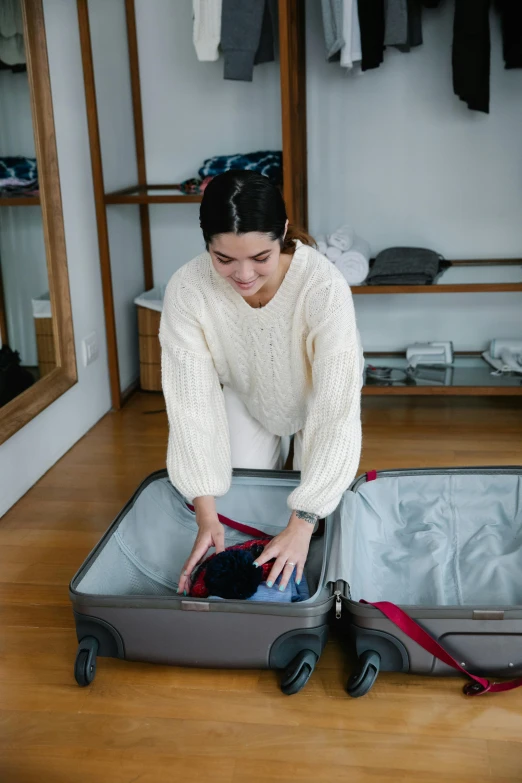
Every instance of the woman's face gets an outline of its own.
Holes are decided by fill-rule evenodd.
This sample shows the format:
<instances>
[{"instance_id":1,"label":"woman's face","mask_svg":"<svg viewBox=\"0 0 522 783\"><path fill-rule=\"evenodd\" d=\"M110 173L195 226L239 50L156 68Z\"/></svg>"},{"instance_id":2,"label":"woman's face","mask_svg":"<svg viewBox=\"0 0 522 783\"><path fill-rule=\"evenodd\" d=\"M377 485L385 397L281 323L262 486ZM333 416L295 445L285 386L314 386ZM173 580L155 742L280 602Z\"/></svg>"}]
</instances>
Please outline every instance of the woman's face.
<instances>
[{"instance_id":1,"label":"woman's face","mask_svg":"<svg viewBox=\"0 0 522 783\"><path fill-rule=\"evenodd\" d=\"M276 278L279 267L281 248L278 240L273 241L269 235L255 232L239 235L228 233L214 236L209 246L209 250L214 267L220 276L226 279L241 296L248 297L255 295L270 280Z\"/></svg>"}]
</instances>

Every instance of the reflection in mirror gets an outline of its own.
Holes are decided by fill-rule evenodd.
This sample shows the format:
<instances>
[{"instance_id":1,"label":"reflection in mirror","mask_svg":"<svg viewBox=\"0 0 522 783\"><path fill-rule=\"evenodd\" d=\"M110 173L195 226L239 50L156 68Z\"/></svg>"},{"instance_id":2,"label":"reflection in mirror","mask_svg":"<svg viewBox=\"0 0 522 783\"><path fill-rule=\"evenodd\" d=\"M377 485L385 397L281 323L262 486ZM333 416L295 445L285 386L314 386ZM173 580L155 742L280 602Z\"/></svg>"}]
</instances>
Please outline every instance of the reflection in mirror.
<instances>
[{"instance_id":1,"label":"reflection in mirror","mask_svg":"<svg viewBox=\"0 0 522 783\"><path fill-rule=\"evenodd\" d=\"M23 36L23 20L19 0L0 0L0 338L0 406L5 405L50 372L56 367L55 344L42 216L39 195L38 168L36 156L30 93Z\"/></svg>"}]
</instances>

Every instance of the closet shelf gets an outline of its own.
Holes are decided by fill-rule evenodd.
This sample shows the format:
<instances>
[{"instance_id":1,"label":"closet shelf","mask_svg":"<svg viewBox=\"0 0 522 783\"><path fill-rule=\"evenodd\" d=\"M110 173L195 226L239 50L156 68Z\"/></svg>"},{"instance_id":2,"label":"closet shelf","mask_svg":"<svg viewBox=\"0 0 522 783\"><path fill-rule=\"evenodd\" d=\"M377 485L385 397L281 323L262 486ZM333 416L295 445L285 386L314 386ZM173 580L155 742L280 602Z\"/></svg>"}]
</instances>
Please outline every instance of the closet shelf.
<instances>
[{"instance_id":1,"label":"closet shelf","mask_svg":"<svg viewBox=\"0 0 522 783\"><path fill-rule=\"evenodd\" d=\"M0 196L0 206L14 206L18 207L23 206L36 206L40 204L40 196L18 196L4 197Z\"/></svg>"},{"instance_id":2,"label":"closet shelf","mask_svg":"<svg viewBox=\"0 0 522 783\"><path fill-rule=\"evenodd\" d=\"M353 295L396 294L426 294L512 292L522 292L522 259L485 259L449 261L450 267L442 274L437 282L431 285L366 285L355 286L351 288ZM490 278L479 280L473 274L473 269L480 269L482 278Z\"/></svg>"},{"instance_id":3,"label":"closet shelf","mask_svg":"<svg viewBox=\"0 0 522 783\"><path fill-rule=\"evenodd\" d=\"M420 385L409 384L402 386L381 386L376 383L367 383L363 388L363 394L372 396L381 395L408 395L487 396L522 396L522 376L516 374L499 376L492 375L492 369L482 358L480 353L472 352L455 352L453 368L448 368L446 379L444 367L439 369L441 383L435 383L429 384L426 380ZM366 352L365 357L367 362L376 366L392 367L399 369L406 369L406 359L404 354L382 352L378 353ZM432 375L434 370L430 369Z\"/></svg>"},{"instance_id":4,"label":"closet shelf","mask_svg":"<svg viewBox=\"0 0 522 783\"><path fill-rule=\"evenodd\" d=\"M110 192L105 194L105 204L153 204L200 203L202 199L202 195L188 195L181 192L179 188L179 184L165 184L161 185L138 185Z\"/></svg>"}]
</instances>

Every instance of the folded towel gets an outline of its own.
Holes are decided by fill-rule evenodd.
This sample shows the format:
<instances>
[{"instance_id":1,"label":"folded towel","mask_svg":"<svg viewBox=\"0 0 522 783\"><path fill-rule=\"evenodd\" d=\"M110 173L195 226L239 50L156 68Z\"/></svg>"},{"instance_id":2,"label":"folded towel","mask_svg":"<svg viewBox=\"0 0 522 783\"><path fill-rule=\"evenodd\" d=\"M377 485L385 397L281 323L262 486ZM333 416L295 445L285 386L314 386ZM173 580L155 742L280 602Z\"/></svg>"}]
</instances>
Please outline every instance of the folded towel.
<instances>
[{"instance_id":1,"label":"folded towel","mask_svg":"<svg viewBox=\"0 0 522 783\"><path fill-rule=\"evenodd\" d=\"M319 235L316 239L316 243L317 249L322 255L326 255L327 247L328 247L325 235Z\"/></svg>"},{"instance_id":2,"label":"folded towel","mask_svg":"<svg viewBox=\"0 0 522 783\"><path fill-rule=\"evenodd\" d=\"M341 251L345 252L351 248L354 240L354 231L347 225L343 225L334 232L328 237L328 245L339 248Z\"/></svg>"},{"instance_id":3,"label":"folded towel","mask_svg":"<svg viewBox=\"0 0 522 783\"><path fill-rule=\"evenodd\" d=\"M354 242L350 250L343 253L335 262L336 266L342 274L350 286L359 285L365 281L369 273L370 248L367 242L358 237L354 237Z\"/></svg>"},{"instance_id":4,"label":"folded towel","mask_svg":"<svg viewBox=\"0 0 522 783\"><path fill-rule=\"evenodd\" d=\"M334 263L340 258L342 254L342 250L338 247L328 246L325 254L328 259Z\"/></svg>"}]
</instances>

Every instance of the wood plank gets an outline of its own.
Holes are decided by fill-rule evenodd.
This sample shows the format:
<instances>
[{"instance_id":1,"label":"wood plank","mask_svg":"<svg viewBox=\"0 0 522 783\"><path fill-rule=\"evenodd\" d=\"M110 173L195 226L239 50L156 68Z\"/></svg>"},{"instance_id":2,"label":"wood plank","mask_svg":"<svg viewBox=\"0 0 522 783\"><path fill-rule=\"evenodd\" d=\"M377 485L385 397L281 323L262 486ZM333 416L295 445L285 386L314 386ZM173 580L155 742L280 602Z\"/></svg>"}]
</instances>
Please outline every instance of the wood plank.
<instances>
[{"instance_id":1,"label":"wood plank","mask_svg":"<svg viewBox=\"0 0 522 783\"><path fill-rule=\"evenodd\" d=\"M166 204L189 203L200 203L202 200L202 195L190 194L153 194L145 192L133 193L126 195L106 195L104 198L106 204Z\"/></svg>"},{"instance_id":2,"label":"wood plank","mask_svg":"<svg viewBox=\"0 0 522 783\"><path fill-rule=\"evenodd\" d=\"M415 386L391 386L365 385L362 392L364 396L380 396L384 395L407 396L481 396L516 397L522 395L522 384L518 386Z\"/></svg>"},{"instance_id":3,"label":"wood plank","mask_svg":"<svg viewBox=\"0 0 522 783\"><path fill-rule=\"evenodd\" d=\"M0 196L0 206L10 206L14 207L29 206L36 206L40 205L40 196L14 196L10 197L4 196Z\"/></svg>"},{"instance_id":4,"label":"wood plank","mask_svg":"<svg viewBox=\"0 0 522 783\"><path fill-rule=\"evenodd\" d=\"M283 168L283 192L290 223L307 230L308 225L307 156L306 69L306 52L305 3L300 0L279 0L279 35Z\"/></svg>"},{"instance_id":5,"label":"wood plank","mask_svg":"<svg viewBox=\"0 0 522 783\"><path fill-rule=\"evenodd\" d=\"M102 751L90 748L57 751L55 747L39 747L23 752L23 757L19 751L5 750L0 759L0 778L7 783L72 783L92 783L99 780L108 783L159 783L174 780L212 781L214 783L231 783L234 766L234 759L218 759L194 757L175 758L170 756L153 759L128 752L106 750Z\"/></svg>"},{"instance_id":6,"label":"wood plank","mask_svg":"<svg viewBox=\"0 0 522 783\"><path fill-rule=\"evenodd\" d=\"M388 285L384 286L374 285L352 286L351 289L353 295L373 295L428 294L469 293L493 293L522 292L522 282L520 283L481 283L459 284L438 284L422 286L423 285Z\"/></svg>"},{"instance_id":7,"label":"wood plank","mask_svg":"<svg viewBox=\"0 0 522 783\"><path fill-rule=\"evenodd\" d=\"M393 767L410 772L430 772L436 767L442 774L449 774L457 768L465 769L470 774L481 775L489 765L488 746L495 749L495 743L471 739L445 738L443 750L439 737L396 735L315 728L312 743L304 726L266 726L261 724L247 725L221 718L218 722L203 720L196 722L178 719L111 716L105 720L99 715L51 712L44 714L2 710L0 714L0 749L27 748L58 745L68 750L103 746L107 741L110 748L154 759L163 753L176 758L197 757L220 759L249 759L266 765L268 752L271 764L286 763L316 763L317 747L321 747L323 757L332 765L345 766L348 775L352 765L384 770ZM499 747L498 766L504 768Z\"/></svg>"},{"instance_id":8,"label":"wood plank","mask_svg":"<svg viewBox=\"0 0 522 783\"><path fill-rule=\"evenodd\" d=\"M88 0L77 0L81 52L85 91L88 129L97 227L105 322L112 406L115 410L119 410L122 404L113 290L111 269L110 248L105 200L105 191L95 81L89 18Z\"/></svg>"},{"instance_id":9,"label":"wood plank","mask_svg":"<svg viewBox=\"0 0 522 783\"><path fill-rule=\"evenodd\" d=\"M134 0L125 0L128 48L134 128L135 145L137 164L138 182L141 188L145 188L147 181L145 148L140 80L138 46L136 24L135 4ZM140 219L142 243L144 279L145 290L150 290L154 284L149 207L143 202L140 206Z\"/></svg>"}]
</instances>

